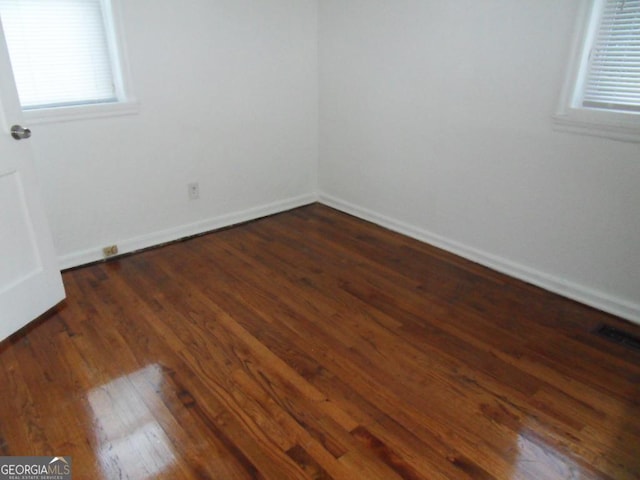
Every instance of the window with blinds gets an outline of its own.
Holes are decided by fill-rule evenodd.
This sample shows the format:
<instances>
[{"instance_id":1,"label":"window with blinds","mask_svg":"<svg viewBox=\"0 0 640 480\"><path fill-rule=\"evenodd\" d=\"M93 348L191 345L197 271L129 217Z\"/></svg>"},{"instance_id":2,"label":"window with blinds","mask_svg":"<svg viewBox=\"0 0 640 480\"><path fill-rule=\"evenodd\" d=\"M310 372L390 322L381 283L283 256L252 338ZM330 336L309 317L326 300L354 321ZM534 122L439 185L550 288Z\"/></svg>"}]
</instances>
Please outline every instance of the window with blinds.
<instances>
[{"instance_id":1,"label":"window with blinds","mask_svg":"<svg viewBox=\"0 0 640 480\"><path fill-rule=\"evenodd\" d=\"M593 39L583 82L582 106L588 108L640 112L640 0L603 0L599 12L600 18Z\"/></svg>"},{"instance_id":2,"label":"window with blinds","mask_svg":"<svg viewBox=\"0 0 640 480\"><path fill-rule=\"evenodd\" d=\"M118 101L118 93L114 52L111 52L105 8L102 0L0 0L0 14L21 104L24 110L68 106L98 104Z\"/></svg>"}]
</instances>

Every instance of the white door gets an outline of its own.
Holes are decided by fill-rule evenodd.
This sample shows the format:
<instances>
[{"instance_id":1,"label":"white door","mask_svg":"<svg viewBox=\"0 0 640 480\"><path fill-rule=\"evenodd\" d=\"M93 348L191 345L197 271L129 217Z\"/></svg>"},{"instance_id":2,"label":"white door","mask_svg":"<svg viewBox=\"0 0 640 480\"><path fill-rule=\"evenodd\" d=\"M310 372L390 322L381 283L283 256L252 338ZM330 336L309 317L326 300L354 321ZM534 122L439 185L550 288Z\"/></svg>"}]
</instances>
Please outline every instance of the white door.
<instances>
[{"instance_id":1,"label":"white door","mask_svg":"<svg viewBox=\"0 0 640 480\"><path fill-rule=\"evenodd\" d=\"M21 328L61 301L65 295L49 229L39 198L31 145L29 139L15 140L10 133L12 125L21 125L22 115L12 74L3 31L0 22L0 341Z\"/></svg>"}]
</instances>

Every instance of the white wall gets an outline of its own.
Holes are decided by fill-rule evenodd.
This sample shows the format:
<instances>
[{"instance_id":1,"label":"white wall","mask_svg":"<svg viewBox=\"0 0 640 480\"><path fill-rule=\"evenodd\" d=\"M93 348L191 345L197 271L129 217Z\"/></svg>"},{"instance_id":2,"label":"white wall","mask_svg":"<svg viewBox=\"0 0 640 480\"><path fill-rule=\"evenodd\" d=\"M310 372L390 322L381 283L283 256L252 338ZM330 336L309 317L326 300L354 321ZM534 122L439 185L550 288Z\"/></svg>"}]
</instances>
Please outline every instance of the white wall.
<instances>
[{"instance_id":1,"label":"white wall","mask_svg":"<svg viewBox=\"0 0 640 480\"><path fill-rule=\"evenodd\" d=\"M579 0L459 0L453 3L431 0L188 0L127 0L121 2L133 83L141 107L137 115L35 126L34 144L44 200L63 268L102 258L101 247L116 242L124 252L314 201L319 190L325 202L620 315L640 322L640 145L555 132L550 119L557 105ZM186 184L198 180L202 198L196 202L187 200Z\"/></svg>"},{"instance_id":2,"label":"white wall","mask_svg":"<svg viewBox=\"0 0 640 480\"><path fill-rule=\"evenodd\" d=\"M320 53L320 159L319 182L322 200L329 204L457 252L488 265L636 321L640 319L640 145L557 132L552 129L552 116L558 104L579 0L458 0L454 2L418 0L321 0L319 9Z\"/></svg>"},{"instance_id":3,"label":"white wall","mask_svg":"<svg viewBox=\"0 0 640 480\"><path fill-rule=\"evenodd\" d=\"M124 252L314 201L316 188L318 103L317 98L317 3L312 0L130 0L122 1L122 15L134 89L141 106L137 115L34 126L34 147L42 191L62 268L102 258L102 247L115 242ZM187 195L187 182L199 181L201 199L189 202Z\"/></svg>"}]
</instances>

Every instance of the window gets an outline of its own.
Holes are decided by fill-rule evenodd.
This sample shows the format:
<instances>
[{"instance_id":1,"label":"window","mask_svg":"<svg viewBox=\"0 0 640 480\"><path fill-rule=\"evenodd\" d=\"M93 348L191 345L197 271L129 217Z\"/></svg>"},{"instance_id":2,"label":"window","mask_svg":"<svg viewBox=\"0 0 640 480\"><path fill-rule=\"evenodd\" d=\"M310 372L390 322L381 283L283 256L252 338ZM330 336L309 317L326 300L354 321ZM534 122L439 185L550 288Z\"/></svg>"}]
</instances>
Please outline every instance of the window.
<instances>
[{"instance_id":1,"label":"window","mask_svg":"<svg viewBox=\"0 0 640 480\"><path fill-rule=\"evenodd\" d=\"M586 3L581 16L572 61L559 112L555 117L556 124L572 131L610 137L625 140L640 141L640 0L593 0Z\"/></svg>"},{"instance_id":2,"label":"window","mask_svg":"<svg viewBox=\"0 0 640 480\"><path fill-rule=\"evenodd\" d=\"M21 105L27 117L32 112L38 117L57 117L100 112L100 106L116 106L129 100L126 93L121 56L117 47L110 2L106 0L0 0L0 15ZM113 109L104 111L111 113Z\"/></svg>"}]
</instances>

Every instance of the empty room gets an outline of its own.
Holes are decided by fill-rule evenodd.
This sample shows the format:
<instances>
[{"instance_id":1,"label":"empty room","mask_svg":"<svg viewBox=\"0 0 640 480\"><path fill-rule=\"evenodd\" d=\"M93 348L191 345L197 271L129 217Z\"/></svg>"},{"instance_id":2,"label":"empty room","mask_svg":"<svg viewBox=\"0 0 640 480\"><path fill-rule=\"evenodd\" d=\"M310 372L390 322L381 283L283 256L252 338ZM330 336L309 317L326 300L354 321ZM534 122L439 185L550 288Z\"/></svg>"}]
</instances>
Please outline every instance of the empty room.
<instances>
[{"instance_id":1,"label":"empty room","mask_svg":"<svg viewBox=\"0 0 640 480\"><path fill-rule=\"evenodd\" d=\"M0 479L195 479L626 480L640 476L640 0L11 0L0 3Z\"/></svg>"}]
</instances>

